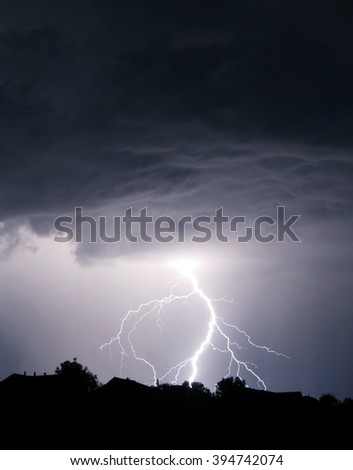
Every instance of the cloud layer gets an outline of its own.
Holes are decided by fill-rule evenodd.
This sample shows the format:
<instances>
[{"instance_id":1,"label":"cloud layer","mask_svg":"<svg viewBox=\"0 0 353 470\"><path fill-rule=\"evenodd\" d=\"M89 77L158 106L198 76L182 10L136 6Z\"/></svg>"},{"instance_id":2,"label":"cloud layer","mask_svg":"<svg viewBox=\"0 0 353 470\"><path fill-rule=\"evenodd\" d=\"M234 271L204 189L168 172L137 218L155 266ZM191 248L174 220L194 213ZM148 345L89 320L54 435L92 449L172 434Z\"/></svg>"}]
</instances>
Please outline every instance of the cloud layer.
<instances>
[{"instance_id":1,"label":"cloud layer","mask_svg":"<svg viewBox=\"0 0 353 470\"><path fill-rule=\"evenodd\" d=\"M280 1L265 2L253 0L249 2L193 3L180 2L167 6L161 1L139 2L77 2L74 7L64 2L55 7L39 1L31 2L31 8L19 1L5 4L0 37L1 161L0 184L0 220L22 216L48 216L73 209L75 205L99 207L113 203L172 201L190 206L190 200L200 199L213 201L221 185L223 192L248 201L248 210L259 202L308 198L307 208L317 212L319 199L323 214L344 212L351 195L348 179L352 176L351 151L352 93L353 66L349 46L352 34L344 2L287 2L285 8ZM16 2L23 12L17 16Z\"/></svg>"}]
</instances>

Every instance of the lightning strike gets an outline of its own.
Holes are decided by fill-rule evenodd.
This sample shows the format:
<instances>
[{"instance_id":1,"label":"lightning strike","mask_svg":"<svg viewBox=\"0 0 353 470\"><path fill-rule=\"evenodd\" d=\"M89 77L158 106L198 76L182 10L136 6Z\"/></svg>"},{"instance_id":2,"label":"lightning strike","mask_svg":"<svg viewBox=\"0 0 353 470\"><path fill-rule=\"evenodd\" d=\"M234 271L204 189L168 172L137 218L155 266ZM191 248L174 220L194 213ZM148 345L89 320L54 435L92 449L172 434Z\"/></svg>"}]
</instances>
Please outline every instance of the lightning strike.
<instances>
[{"instance_id":1,"label":"lightning strike","mask_svg":"<svg viewBox=\"0 0 353 470\"><path fill-rule=\"evenodd\" d=\"M215 302L225 302L229 303L233 301L228 295L220 299L211 299L199 286L197 279L193 273L194 265L191 260L180 260L171 266L179 272L179 276L171 285L168 295L142 303L135 309L129 310L121 321L118 333L107 342L101 345L99 349L110 348L116 341L121 351L121 359L120 372L122 376L125 358L130 353L135 360L141 362L151 370L154 385L168 378L172 380L172 384L176 384L183 369L189 366L190 372L188 382L191 387L199 372L199 361L205 351L210 347L215 351L228 356L228 364L226 377L231 376L233 366L236 370L236 374L240 379L243 371L247 373L255 379L259 388L266 390L266 385L264 381L256 371L257 367L255 363L239 360L234 351L244 349L236 341L232 341L227 331L234 331L244 338L248 345L274 355L283 357L288 359L288 356L265 346L254 343L247 333L234 324L227 323L221 316L217 315L214 306ZM157 367L144 357L137 353L132 337L143 320L152 315L156 315L156 323L160 331L163 332L163 323L162 319L165 307L173 303L180 302L186 303L190 298L195 296L202 300L208 313L207 331L203 339L194 351L193 355L170 367L158 378ZM176 289L186 282L190 286L186 294L175 294ZM225 346L219 347L215 345L215 341L221 341ZM127 341L129 353L124 345Z\"/></svg>"}]
</instances>

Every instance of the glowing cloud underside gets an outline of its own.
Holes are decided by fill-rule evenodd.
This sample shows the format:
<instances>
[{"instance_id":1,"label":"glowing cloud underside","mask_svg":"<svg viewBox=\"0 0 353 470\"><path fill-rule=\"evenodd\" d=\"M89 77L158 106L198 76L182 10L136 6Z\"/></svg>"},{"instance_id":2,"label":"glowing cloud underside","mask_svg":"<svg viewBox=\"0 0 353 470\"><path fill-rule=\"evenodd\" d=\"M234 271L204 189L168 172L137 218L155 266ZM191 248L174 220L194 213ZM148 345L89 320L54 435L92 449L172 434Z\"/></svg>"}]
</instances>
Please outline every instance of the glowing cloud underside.
<instances>
[{"instance_id":1,"label":"glowing cloud underside","mask_svg":"<svg viewBox=\"0 0 353 470\"><path fill-rule=\"evenodd\" d=\"M236 375L241 378L241 373L245 371L256 379L259 388L267 389L265 382L254 370L258 367L250 362L241 361L235 354L235 350L241 349L237 342L232 341L226 331L234 331L243 336L249 346L260 349L272 354L288 358L285 354L276 351L266 346L262 346L253 342L248 334L233 324L227 323L217 314L213 305L216 301L208 297L199 286L196 278L192 271L194 264L188 261L181 260L171 265L181 274L171 287L168 295L164 297L140 304L137 309L130 309L123 318L117 335L101 346L101 350L112 345L117 342L121 351L122 357L120 371L122 375L124 359L130 352L135 360L143 363L150 369L153 376L153 383L157 385L157 381L170 380L173 384L177 383L180 374L183 369L189 367L191 372L188 380L190 385L197 379L200 358L209 346L215 351L228 355L228 364L226 377L230 376L234 365L236 371ZM171 367L161 376L157 378L157 366L138 354L131 337L141 323L147 316L156 315L157 326L162 330L161 316L165 307L170 304L177 302L185 302L193 296L197 296L203 301L208 312L208 325L207 332L201 343L197 346L193 355ZM188 283L189 287L187 294L178 295L174 292L183 283ZM214 343L216 339L224 344L222 348L216 347ZM233 302L228 296L217 301ZM128 343L129 351L123 346L124 340Z\"/></svg>"}]
</instances>

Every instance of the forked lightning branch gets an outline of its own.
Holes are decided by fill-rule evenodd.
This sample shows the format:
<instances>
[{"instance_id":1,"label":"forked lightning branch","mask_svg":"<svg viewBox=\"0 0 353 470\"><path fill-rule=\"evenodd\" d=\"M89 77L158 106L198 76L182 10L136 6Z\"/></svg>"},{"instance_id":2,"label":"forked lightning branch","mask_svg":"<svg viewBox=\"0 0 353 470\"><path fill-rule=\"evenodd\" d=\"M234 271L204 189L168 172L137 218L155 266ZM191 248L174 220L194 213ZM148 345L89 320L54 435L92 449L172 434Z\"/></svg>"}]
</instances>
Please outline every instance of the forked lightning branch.
<instances>
[{"instance_id":1,"label":"forked lightning branch","mask_svg":"<svg viewBox=\"0 0 353 470\"><path fill-rule=\"evenodd\" d=\"M234 373L241 378L244 374L252 376L256 381L259 388L266 390L267 388L264 380L256 371L257 367L254 363L241 360L237 355L241 347L233 338L234 335L241 335L249 347L256 348L268 353L288 358L285 354L276 351L268 347L253 342L249 335L235 324L228 323L216 312L215 305L216 301L208 296L201 287L193 271L193 263L188 260L180 260L172 264L179 274L179 276L170 288L169 293L165 297L153 299L140 304L136 309L129 310L121 321L118 333L107 342L101 345L100 350L110 347L117 342L121 352L121 363L120 372L123 373L124 361L125 357L130 356L135 360L143 363L151 371L151 381L155 384L164 381L169 381L173 384L177 384L182 371L187 372L189 376L188 381L190 386L196 381L199 373L200 361L206 350L210 348L216 353L221 353L227 357L227 377ZM198 297L204 306L207 325L206 333L204 337L195 347L192 355L173 365L164 372L158 376L158 365L153 363L149 359L138 352L138 346L133 341L132 337L134 332L139 329L144 319L153 316L161 329L161 316L165 308L169 305L175 303L187 302L193 297ZM178 288L183 284L187 285L187 292L182 294L176 293ZM217 301L231 302L228 296Z\"/></svg>"}]
</instances>

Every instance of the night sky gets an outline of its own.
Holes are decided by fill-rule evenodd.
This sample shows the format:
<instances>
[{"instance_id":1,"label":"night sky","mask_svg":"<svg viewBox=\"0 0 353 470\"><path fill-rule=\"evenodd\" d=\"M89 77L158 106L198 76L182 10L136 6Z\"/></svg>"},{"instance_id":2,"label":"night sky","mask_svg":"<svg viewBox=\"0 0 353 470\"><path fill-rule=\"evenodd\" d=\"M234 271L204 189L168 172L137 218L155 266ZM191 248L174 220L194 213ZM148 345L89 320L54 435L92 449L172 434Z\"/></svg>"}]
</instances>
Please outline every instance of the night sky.
<instances>
[{"instance_id":1,"label":"night sky","mask_svg":"<svg viewBox=\"0 0 353 470\"><path fill-rule=\"evenodd\" d=\"M209 1L107 0L43 1L2 0L0 14L0 381L12 372L51 373L60 362L75 357L105 381L120 374L120 348L100 351L100 346L117 333L123 314L147 300L166 295L175 274L167 261L182 258L197 260L199 283L212 299L232 295L233 304L216 302L214 307L226 320L247 331L255 342L285 353L290 359L243 350L241 358L255 362L269 389L276 391L297 390L317 397L329 391L341 399L353 395L353 252L352 248L353 222L353 55L352 2L341 0L227 0ZM134 213L145 206L152 216L210 216L221 206L229 216L245 216L250 222L260 215L275 216L277 206L285 206L288 217L294 213L301 216L294 227L302 242L238 243L232 238L229 242L143 243L59 243L55 242L54 218L72 214L78 206L93 217L119 215L132 206ZM204 333L205 313L199 302L166 311L165 332L161 333L149 322L134 335L137 350L164 368L189 356ZM197 379L210 388L227 373L227 360L206 350ZM123 375L151 384L150 371L127 357Z\"/></svg>"}]
</instances>

